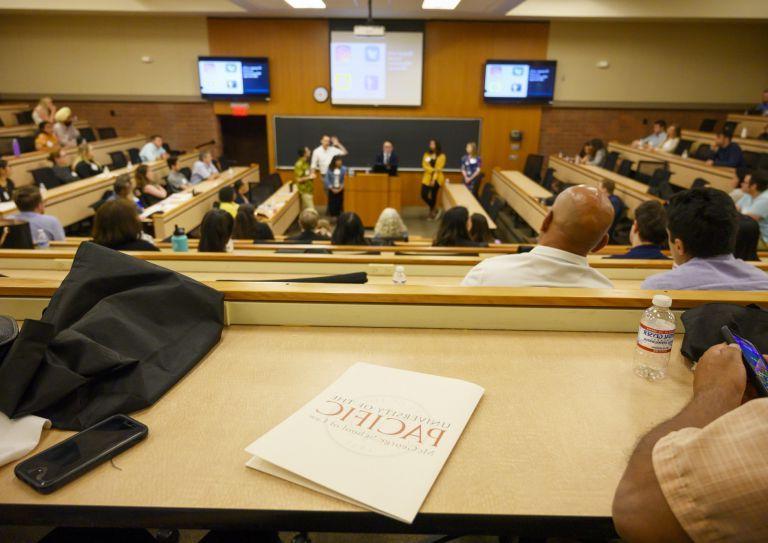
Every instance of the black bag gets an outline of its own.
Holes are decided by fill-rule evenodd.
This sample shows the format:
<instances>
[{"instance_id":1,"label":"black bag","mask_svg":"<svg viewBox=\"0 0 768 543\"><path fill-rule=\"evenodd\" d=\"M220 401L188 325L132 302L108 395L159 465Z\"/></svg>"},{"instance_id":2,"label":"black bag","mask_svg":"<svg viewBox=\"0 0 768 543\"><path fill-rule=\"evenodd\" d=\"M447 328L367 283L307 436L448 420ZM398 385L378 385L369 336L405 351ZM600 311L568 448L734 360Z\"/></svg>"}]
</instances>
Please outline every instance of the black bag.
<instances>
[{"instance_id":1,"label":"black bag","mask_svg":"<svg viewBox=\"0 0 768 543\"><path fill-rule=\"evenodd\" d=\"M685 327L685 335L681 349L682 354L693 361L698 361L707 349L724 341L720 332L721 326L728 325L734 333L750 341L763 353L768 353L768 312L755 305L743 306L724 303L710 303L685 311L681 319Z\"/></svg>"},{"instance_id":2,"label":"black bag","mask_svg":"<svg viewBox=\"0 0 768 543\"><path fill-rule=\"evenodd\" d=\"M220 339L223 327L223 294L180 274L90 242L80 244L70 272L52 298L40 321L27 320L0 367L0 411L12 418L33 414L50 419L56 428L80 430L116 413L128 413L151 405L196 365Z\"/></svg>"}]
</instances>

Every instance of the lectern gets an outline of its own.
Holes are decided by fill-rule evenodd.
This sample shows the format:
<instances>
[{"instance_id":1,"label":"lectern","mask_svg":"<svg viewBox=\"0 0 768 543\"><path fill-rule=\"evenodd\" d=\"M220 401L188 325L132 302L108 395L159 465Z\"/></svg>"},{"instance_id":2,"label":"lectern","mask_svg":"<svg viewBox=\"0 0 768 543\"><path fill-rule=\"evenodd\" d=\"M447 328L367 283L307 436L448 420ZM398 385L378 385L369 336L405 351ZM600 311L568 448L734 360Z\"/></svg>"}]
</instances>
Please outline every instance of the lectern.
<instances>
[{"instance_id":1,"label":"lectern","mask_svg":"<svg viewBox=\"0 0 768 543\"><path fill-rule=\"evenodd\" d=\"M376 173L365 173L347 177L344 190L345 199L344 210L358 213L365 227L374 227L382 210L387 207L391 207L401 212L401 189L399 177L391 177L386 174Z\"/></svg>"}]
</instances>

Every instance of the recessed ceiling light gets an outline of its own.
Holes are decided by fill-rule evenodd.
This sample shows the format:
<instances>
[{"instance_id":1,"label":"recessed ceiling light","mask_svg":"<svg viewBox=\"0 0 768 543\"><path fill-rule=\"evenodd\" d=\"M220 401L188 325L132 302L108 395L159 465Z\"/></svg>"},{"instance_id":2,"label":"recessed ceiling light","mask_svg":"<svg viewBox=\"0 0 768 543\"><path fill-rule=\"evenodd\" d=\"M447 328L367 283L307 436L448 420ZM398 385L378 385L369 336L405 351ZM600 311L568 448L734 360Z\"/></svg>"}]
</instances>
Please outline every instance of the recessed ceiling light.
<instances>
[{"instance_id":1,"label":"recessed ceiling light","mask_svg":"<svg viewBox=\"0 0 768 543\"><path fill-rule=\"evenodd\" d=\"M451 10L457 7L461 0L423 0L422 9L445 10Z\"/></svg>"},{"instance_id":2,"label":"recessed ceiling light","mask_svg":"<svg viewBox=\"0 0 768 543\"><path fill-rule=\"evenodd\" d=\"M325 9L326 7L324 0L285 0L291 7L298 9Z\"/></svg>"}]
</instances>

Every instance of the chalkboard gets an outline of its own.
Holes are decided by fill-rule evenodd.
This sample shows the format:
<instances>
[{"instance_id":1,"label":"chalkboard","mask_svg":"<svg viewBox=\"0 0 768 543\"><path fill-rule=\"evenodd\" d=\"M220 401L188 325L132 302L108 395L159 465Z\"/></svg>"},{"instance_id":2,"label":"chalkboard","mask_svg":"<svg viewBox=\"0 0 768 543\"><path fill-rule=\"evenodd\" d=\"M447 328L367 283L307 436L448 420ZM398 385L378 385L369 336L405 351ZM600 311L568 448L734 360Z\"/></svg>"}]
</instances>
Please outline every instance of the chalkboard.
<instances>
[{"instance_id":1,"label":"chalkboard","mask_svg":"<svg viewBox=\"0 0 768 543\"><path fill-rule=\"evenodd\" d=\"M337 136L349 153L344 162L347 167L358 168L367 168L372 166L384 140L392 141L400 161L400 169L421 169L421 161L430 139L435 138L440 142L447 159L446 170L458 170L468 142L480 142L481 119L461 119L361 117L310 117L276 116L274 120L276 164L281 168L293 167L297 157L297 149L304 146L314 149L324 134Z\"/></svg>"}]
</instances>

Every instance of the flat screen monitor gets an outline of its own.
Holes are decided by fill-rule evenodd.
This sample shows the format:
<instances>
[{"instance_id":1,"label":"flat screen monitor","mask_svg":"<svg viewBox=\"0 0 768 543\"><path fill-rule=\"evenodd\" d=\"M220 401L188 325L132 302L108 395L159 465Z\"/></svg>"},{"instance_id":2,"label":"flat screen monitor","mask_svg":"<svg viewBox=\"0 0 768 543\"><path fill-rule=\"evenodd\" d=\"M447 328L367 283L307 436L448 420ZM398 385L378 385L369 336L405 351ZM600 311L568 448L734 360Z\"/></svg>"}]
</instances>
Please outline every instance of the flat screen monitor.
<instances>
[{"instance_id":1,"label":"flat screen monitor","mask_svg":"<svg viewBox=\"0 0 768 543\"><path fill-rule=\"evenodd\" d=\"M239 99L252 100L268 100L270 96L269 64L267 58L245 57L198 57L198 68L201 97L212 100L219 99L235 100Z\"/></svg>"},{"instance_id":2,"label":"flat screen monitor","mask_svg":"<svg viewBox=\"0 0 768 543\"><path fill-rule=\"evenodd\" d=\"M484 80L484 101L489 102L514 103L550 103L554 98L554 94L556 74L556 61L526 61L504 60L490 60L485 63Z\"/></svg>"},{"instance_id":3,"label":"flat screen monitor","mask_svg":"<svg viewBox=\"0 0 768 543\"><path fill-rule=\"evenodd\" d=\"M423 32L405 31L387 31L384 36L357 36L353 31L332 30L330 42L331 90L331 101L333 105L376 106L422 106L423 37Z\"/></svg>"}]
</instances>

